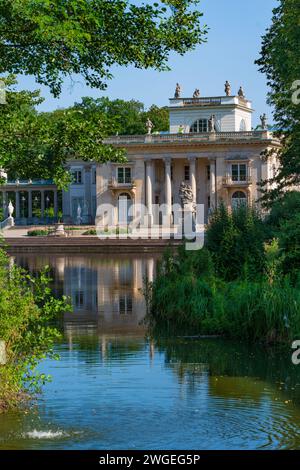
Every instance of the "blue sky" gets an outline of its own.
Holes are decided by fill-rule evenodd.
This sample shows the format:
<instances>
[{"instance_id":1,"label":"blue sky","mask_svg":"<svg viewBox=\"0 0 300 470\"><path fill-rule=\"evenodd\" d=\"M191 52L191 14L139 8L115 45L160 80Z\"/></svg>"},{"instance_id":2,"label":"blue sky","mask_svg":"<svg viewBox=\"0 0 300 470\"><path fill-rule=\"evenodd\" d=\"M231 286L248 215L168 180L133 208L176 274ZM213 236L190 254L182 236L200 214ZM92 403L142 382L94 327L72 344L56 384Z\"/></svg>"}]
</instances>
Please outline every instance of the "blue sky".
<instances>
[{"instance_id":1,"label":"blue sky","mask_svg":"<svg viewBox=\"0 0 300 470\"><path fill-rule=\"evenodd\" d=\"M62 93L59 99L53 99L47 88L35 84L33 77L20 77L20 88L34 89L41 88L45 101L40 107L41 110L50 110L71 105L83 96L121 98L126 100L135 99L142 101L148 108L152 103L161 106L168 104L168 98L173 96L175 85L177 81L181 84L183 91L182 95L187 97L191 96L195 88L199 88L202 96L224 95L224 83L227 78L230 82L235 93L241 84L246 92L247 98L253 100L253 106L256 111L253 120L254 127L258 122L260 113L266 112L271 123L271 111L266 102L266 96L267 90L265 77L259 73L254 62L259 55L261 40L266 28L271 24L272 10L277 4L277 0L252 0L248 2L240 0L202 0L199 7L204 13L203 22L210 27L207 44L201 45L194 51L186 54L182 57L175 54L171 55L169 63L172 70L168 72L158 72L151 70L138 70L133 68L117 67L113 69L114 78L109 82L107 90L101 91L87 87L81 77L76 77L73 84L69 79L65 82Z\"/></svg>"}]
</instances>

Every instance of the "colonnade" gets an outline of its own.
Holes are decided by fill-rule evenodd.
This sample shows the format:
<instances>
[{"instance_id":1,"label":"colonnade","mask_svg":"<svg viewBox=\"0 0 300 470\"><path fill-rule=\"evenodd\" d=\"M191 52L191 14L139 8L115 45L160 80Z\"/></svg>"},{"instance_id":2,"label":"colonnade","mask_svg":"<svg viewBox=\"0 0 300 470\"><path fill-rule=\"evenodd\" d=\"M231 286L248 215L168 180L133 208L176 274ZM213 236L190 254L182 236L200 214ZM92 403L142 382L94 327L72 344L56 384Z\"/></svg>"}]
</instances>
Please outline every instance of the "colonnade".
<instances>
[{"instance_id":1,"label":"colonnade","mask_svg":"<svg viewBox=\"0 0 300 470\"><path fill-rule=\"evenodd\" d=\"M155 183L155 176L154 167L156 159L152 158L146 159L146 201L148 216L150 223L153 222L153 198ZM172 157L166 157L162 160L164 161L165 175L164 182L165 194L166 215L171 217L172 211ZM209 159L209 166L210 172L209 185L210 207L212 209L216 207L216 198L217 194L216 187L216 159ZM190 185L193 193L194 203L198 203L197 198L197 157L193 156L188 158L190 177ZM173 162L177 162L175 158Z\"/></svg>"},{"instance_id":2,"label":"colonnade","mask_svg":"<svg viewBox=\"0 0 300 470\"><path fill-rule=\"evenodd\" d=\"M14 213L13 216L17 219L25 217L25 204L26 206L26 218L32 219L33 215L33 209L39 209L41 218L45 218L45 211L50 208L49 203L51 202L49 197L49 193L52 193L53 199L53 205L54 217L57 218L58 214L58 193L57 189L29 189L21 188L18 190L7 188L1 191L2 195L2 204L4 217L7 216L7 209L10 199L14 199ZM33 199L33 193L39 193L39 197L36 195ZM14 193L14 198L10 197L8 195ZM40 207L36 207L36 203L40 203Z\"/></svg>"}]
</instances>

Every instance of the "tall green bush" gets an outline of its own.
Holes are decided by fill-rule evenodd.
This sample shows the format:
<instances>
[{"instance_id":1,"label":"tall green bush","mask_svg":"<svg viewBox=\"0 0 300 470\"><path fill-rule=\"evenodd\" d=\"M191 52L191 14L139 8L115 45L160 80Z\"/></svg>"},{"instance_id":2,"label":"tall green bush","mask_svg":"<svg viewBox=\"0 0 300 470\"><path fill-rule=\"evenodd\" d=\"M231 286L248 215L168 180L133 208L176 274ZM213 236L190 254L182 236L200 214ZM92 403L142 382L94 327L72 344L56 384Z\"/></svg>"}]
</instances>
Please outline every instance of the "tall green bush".
<instances>
[{"instance_id":1,"label":"tall green bush","mask_svg":"<svg viewBox=\"0 0 300 470\"><path fill-rule=\"evenodd\" d=\"M252 279L263 273L265 268L264 246L265 236L265 228L261 217L255 208L244 206L237 207L230 213L223 204L213 213L209 222L206 233L206 246L211 254L215 267L217 275L226 280L232 280L245 277Z\"/></svg>"}]
</instances>

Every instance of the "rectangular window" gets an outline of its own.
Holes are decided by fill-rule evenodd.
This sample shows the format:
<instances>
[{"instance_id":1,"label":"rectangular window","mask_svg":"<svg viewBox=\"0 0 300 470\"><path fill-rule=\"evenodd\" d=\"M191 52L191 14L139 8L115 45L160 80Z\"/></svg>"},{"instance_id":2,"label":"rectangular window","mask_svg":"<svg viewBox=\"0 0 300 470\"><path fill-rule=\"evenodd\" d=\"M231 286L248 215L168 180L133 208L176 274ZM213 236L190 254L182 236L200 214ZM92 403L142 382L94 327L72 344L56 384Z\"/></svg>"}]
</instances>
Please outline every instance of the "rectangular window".
<instances>
[{"instance_id":1,"label":"rectangular window","mask_svg":"<svg viewBox=\"0 0 300 470\"><path fill-rule=\"evenodd\" d=\"M132 309L133 305L132 298L131 294L123 294L125 295L120 295L119 300L119 310L120 314L128 314L132 313Z\"/></svg>"},{"instance_id":2,"label":"rectangular window","mask_svg":"<svg viewBox=\"0 0 300 470\"><path fill-rule=\"evenodd\" d=\"M74 170L76 171L72 171L73 183L74 184L82 184L82 171L80 170Z\"/></svg>"},{"instance_id":3,"label":"rectangular window","mask_svg":"<svg viewBox=\"0 0 300 470\"><path fill-rule=\"evenodd\" d=\"M129 167L119 167L117 170L117 179L119 184L130 184L131 182L131 168Z\"/></svg>"},{"instance_id":4,"label":"rectangular window","mask_svg":"<svg viewBox=\"0 0 300 470\"><path fill-rule=\"evenodd\" d=\"M208 120L206 119L198 119L198 120L194 122L192 126L190 128L190 132L197 133L204 133L208 132Z\"/></svg>"},{"instance_id":5,"label":"rectangular window","mask_svg":"<svg viewBox=\"0 0 300 470\"><path fill-rule=\"evenodd\" d=\"M96 184L96 170L93 170L93 184Z\"/></svg>"},{"instance_id":6,"label":"rectangular window","mask_svg":"<svg viewBox=\"0 0 300 470\"><path fill-rule=\"evenodd\" d=\"M185 181L189 181L190 179L190 168L187 164L187 166L184 166L184 179Z\"/></svg>"},{"instance_id":7,"label":"rectangular window","mask_svg":"<svg viewBox=\"0 0 300 470\"><path fill-rule=\"evenodd\" d=\"M232 164L232 181L239 182L245 182L247 178L247 168L246 164Z\"/></svg>"},{"instance_id":8,"label":"rectangular window","mask_svg":"<svg viewBox=\"0 0 300 470\"><path fill-rule=\"evenodd\" d=\"M210 181L210 165L208 165L207 164L206 169L207 180Z\"/></svg>"},{"instance_id":9,"label":"rectangular window","mask_svg":"<svg viewBox=\"0 0 300 470\"><path fill-rule=\"evenodd\" d=\"M82 291L75 291L75 306L78 308L82 307L84 304L84 292Z\"/></svg>"}]
</instances>

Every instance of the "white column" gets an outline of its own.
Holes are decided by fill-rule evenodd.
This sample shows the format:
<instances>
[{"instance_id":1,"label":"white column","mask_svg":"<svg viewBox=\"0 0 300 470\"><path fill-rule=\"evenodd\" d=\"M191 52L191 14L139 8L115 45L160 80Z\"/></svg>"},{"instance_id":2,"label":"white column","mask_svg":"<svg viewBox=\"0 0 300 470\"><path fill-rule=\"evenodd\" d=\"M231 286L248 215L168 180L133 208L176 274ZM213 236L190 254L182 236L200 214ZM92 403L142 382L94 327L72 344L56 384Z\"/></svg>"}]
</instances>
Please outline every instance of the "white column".
<instances>
[{"instance_id":1,"label":"white column","mask_svg":"<svg viewBox=\"0 0 300 470\"><path fill-rule=\"evenodd\" d=\"M92 169L90 165L86 165L84 171L84 182L85 200L87 208L87 213L83 215L87 216L87 223L91 223L92 205L92 193L91 189L92 183Z\"/></svg>"},{"instance_id":2,"label":"white column","mask_svg":"<svg viewBox=\"0 0 300 470\"><path fill-rule=\"evenodd\" d=\"M32 218L32 192L30 189L28 192L28 218Z\"/></svg>"},{"instance_id":3,"label":"white column","mask_svg":"<svg viewBox=\"0 0 300 470\"><path fill-rule=\"evenodd\" d=\"M210 160L210 208L213 210L216 206L216 161L214 160Z\"/></svg>"},{"instance_id":4,"label":"white column","mask_svg":"<svg viewBox=\"0 0 300 470\"><path fill-rule=\"evenodd\" d=\"M149 224L152 225L153 223L153 186L154 182L153 173L153 162L154 161L150 160L146 162L146 190L147 208Z\"/></svg>"},{"instance_id":5,"label":"white column","mask_svg":"<svg viewBox=\"0 0 300 470\"><path fill-rule=\"evenodd\" d=\"M45 209L45 191L43 190L40 191L41 199L41 218L43 218L45 214L44 215Z\"/></svg>"},{"instance_id":6,"label":"white column","mask_svg":"<svg viewBox=\"0 0 300 470\"><path fill-rule=\"evenodd\" d=\"M171 158L166 158L165 161L165 196L166 212L166 216L171 218L172 210L172 192L171 171Z\"/></svg>"},{"instance_id":7,"label":"white column","mask_svg":"<svg viewBox=\"0 0 300 470\"><path fill-rule=\"evenodd\" d=\"M19 191L16 191L15 195L16 199L16 218L20 218L20 195Z\"/></svg>"},{"instance_id":8,"label":"white column","mask_svg":"<svg viewBox=\"0 0 300 470\"><path fill-rule=\"evenodd\" d=\"M54 193L54 217L56 218L58 215L58 196L57 191L55 188L53 195Z\"/></svg>"},{"instance_id":9,"label":"white column","mask_svg":"<svg viewBox=\"0 0 300 470\"><path fill-rule=\"evenodd\" d=\"M194 198L194 202L197 203L197 196L196 177L196 159L195 157L191 157L190 159L189 157L190 175L191 186Z\"/></svg>"},{"instance_id":10,"label":"white column","mask_svg":"<svg viewBox=\"0 0 300 470\"><path fill-rule=\"evenodd\" d=\"M7 211L7 200L6 193L4 190L2 193L2 202L3 216L3 220L8 216Z\"/></svg>"}]
</instances>

